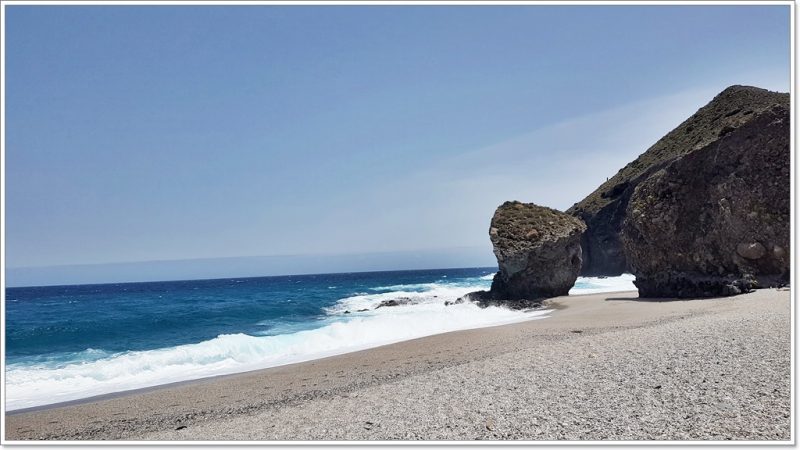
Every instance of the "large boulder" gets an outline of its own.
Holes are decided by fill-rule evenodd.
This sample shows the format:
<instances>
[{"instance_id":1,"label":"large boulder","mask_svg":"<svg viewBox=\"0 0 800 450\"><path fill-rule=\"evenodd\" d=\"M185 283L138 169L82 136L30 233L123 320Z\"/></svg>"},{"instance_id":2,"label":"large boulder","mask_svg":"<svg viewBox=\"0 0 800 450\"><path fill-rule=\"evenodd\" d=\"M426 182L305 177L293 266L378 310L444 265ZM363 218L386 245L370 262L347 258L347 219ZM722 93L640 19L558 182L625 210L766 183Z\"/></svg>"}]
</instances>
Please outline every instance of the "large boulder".
<instances>
[{"instance_id":1,"label":"large boulder","mask_svg":"<svg viewBox=\"0 0 800 450\"><path fill-rule=\"evenodd\" d=\"M637 185L628 202L621 239L630 269L636 276L636 283L641 297L702 297L737 294L758 287L777 286L788 282L790 238L790 118L788 102L780 102L766 110L744 109L731 115L738 118L735 127L722 130L717 138L683 156ZM773 98L771 93L762 96Z\"/></svg>"},{"instance_id":2,"label":"large boulder","mask_svg":"<svg viewBox=\"0 0 800 450\"><path fill-rule=\"evenodd\" d=\"M569 208L566 212L583 220L588 227L582 238L583 258L582 275L619 275L628 269L628 262L620 240L620 234L630 198L637 186L649 177L681 157L707 147L776 105L789 106L789 94L772 92L759 88L744 86L731 86L722 92L688 119L657 142L635 160L627 165L583 200Z\"/></svg>"},{"instance_id":3,"label":"large boulder","mask_svg":"<svg viewBox=\"0 0 800 450\"><path fill-rule=\"evenodd\" d=\"M582 264L580 238L586 227L579 219L556 210L532 204L514 201L504 203L496 210L491 222L489 233L500 271L495 275L490 291L482 295L482 300L524 306L519 300L531 301L554 296L566 295L575 282Z\"/></svg>"}]
</instances>

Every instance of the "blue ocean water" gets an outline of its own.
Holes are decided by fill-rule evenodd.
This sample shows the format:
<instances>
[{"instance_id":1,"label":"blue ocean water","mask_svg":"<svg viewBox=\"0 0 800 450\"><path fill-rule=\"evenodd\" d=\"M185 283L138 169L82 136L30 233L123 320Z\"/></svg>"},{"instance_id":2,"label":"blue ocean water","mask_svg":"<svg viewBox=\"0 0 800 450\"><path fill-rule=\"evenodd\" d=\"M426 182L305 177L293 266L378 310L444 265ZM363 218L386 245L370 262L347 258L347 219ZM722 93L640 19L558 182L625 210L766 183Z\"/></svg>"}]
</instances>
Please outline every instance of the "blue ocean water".
<instances>
[{"instance_id":1,"label":"blue ocean water","mask_svg":"<svg viewBox=\"0 0 800 450\"><path fill-rule=\"evenodd\" d=\"M177 381L285 364L443 332L546 317L547 311L522 312L498 308L481 309L471 304L444 306L447 302L473 290L489 288L495 268L453 269L335 274L160 282L13 288L6 288L6 378L7 409L11 410ZM572 293L627 289L628 279L579 279ZM375 308L381 301L395 299L409 303L403 306Z\"/></svg>"}]
</instances>

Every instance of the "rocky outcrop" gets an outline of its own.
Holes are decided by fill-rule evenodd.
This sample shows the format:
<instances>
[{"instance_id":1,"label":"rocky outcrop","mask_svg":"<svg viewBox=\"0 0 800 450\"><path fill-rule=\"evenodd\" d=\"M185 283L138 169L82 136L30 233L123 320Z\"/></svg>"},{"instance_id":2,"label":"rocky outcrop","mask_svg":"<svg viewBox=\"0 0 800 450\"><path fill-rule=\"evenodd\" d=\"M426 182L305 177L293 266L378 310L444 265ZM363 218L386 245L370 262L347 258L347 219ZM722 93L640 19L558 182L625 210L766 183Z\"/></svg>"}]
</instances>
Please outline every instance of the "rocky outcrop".
<instances>
[{"instance_id":1,"label":"rocky outcrop","mask_svg":"<svg viewBox=\"0 0 800 450\"><path fill-rule=\"evenodd\" d=\"M718 142L766 111L777 105L789 106L789 95L746 86L731 86L716 96L713 100L660 140L584 199L566 211L583 220L588 227L582 238L583 260L582 275L618 275L625 271L629 266L620 238L620 234L630 198L637 186L652 175L680 158Z\"/></svg>"},{"instance_id":2,"label":"rocky outcrop","mask_svg":"<svg viewBox=\"0 0 800 450\"><path fill-rule=\"evenodd\" d=\"M575 282L582 264L580 238L586 227L579 219L550 208L513 201L505 203L498 207L491 222L489 233L500 270L494 277L490 291L469 295L471 300L484 304L503 304L519 308L537 305L542 298L566 295Z\"/></svg>"},{"instance_id":3,"label":"rocky outcrop","mask_svg":"<svg viewBox=\"0 0 800 450\"><path fill-rule=\"evenodd\" d=\"M412 305L416 303L413 300L407 297L400 297L396 299L385 300L381 301L374 309L385 307L401 306L408 305Z\"/></svg>"},{"instance_id":4,"label":"rocky outcrop","mask_svg":"<svg viewBox=\"0 0 800 450\"><path fill-rule=\"evenodd\" d=\"M468 294L458 299L457 302L462 302L465 300L472 302L483 308L494 306L502 307L513 310L527 310L543 308L547 298L543 297L527 299L512 299L494 298L491 291L476 291Z\"/></svg>"},{"instance_id":5,"label":"rocky outcrop","mask_svg":"<svg viewBox=\"0 0 800 450\"><path fill-rule=\"evenodd\" d=\"M629 195L626 218L623 222L621 240L629 267L636 276L636 283L641 297L702 297L737 294L758 287L777 286L788 282L790 237L790 119L787 94L779 95L749 88L732 88L719 95L736 99L724 104L742 107L723 114L724 109L718 109L715 128L732 118L734 123L721 128L716 139L700 141L700 145L641 182ZM737 100L746 99L756 95L761 106L768 100L777 102L767 109Z\"/></svg>"}]
</instances>

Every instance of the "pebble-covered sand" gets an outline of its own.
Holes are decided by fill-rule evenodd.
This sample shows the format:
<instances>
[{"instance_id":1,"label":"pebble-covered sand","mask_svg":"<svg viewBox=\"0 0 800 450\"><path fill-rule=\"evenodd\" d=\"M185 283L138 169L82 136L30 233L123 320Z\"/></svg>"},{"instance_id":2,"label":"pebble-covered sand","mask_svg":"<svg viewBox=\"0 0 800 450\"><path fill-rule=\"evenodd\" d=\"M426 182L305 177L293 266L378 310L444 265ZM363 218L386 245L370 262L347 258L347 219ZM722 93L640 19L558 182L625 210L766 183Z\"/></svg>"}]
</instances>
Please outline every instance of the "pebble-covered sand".
<instances>
[{"instance_id":1,"label":"pebble-covered sand","mask_svg":"<svg viewBox=\"0 0 800 450\"><path fill-rule=\"evenodd\" d=\"M634 293L600 294L556 299L550 318L512 325L444 334L322 360L197 382L84 404L6 416L6 439L247 440L790 440L790 291L771 289L729 298L670 302L640 301Z\"/></svg>"}]
</instances>

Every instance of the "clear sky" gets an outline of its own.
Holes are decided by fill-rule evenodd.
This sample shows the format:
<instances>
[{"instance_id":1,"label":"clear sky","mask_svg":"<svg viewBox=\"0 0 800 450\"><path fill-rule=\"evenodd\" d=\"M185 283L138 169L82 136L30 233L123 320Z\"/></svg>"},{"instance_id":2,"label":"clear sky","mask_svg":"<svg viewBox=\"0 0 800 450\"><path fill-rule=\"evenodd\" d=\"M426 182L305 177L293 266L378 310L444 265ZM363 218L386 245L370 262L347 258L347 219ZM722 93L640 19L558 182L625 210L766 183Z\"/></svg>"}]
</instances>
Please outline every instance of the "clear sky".
<instances>
[{"instance_id":1,"label":"clear sky","mask_svg":"<svg viewBox=\"0 0 800 450\"><path fill-rule=\"evenodd\" d=\"M6 260L9 268L272 255L418 254L416 267L488 265L494 262L487 230L493 210L505 200L518 199L566 210L730 84L747 84L788 92L790 63L790 6L31 6L6 6L5 188ZM142 265L126 265L115 273L85 271L74 280L116 281L154 278ZM9 285L65 282L49 269L36 269L24 280L7 271ZM202 273L179 263L159 267L160 279L191 278ZM291 270L333 272L348 265L339 258L329 266L299 263ZM220 269L221 276L282 272L255 265L238 274ZM447 254L465 254L462 265L446 258ZM397 266L411 265L400 257Z\"/></svg>"}]
</instances>

